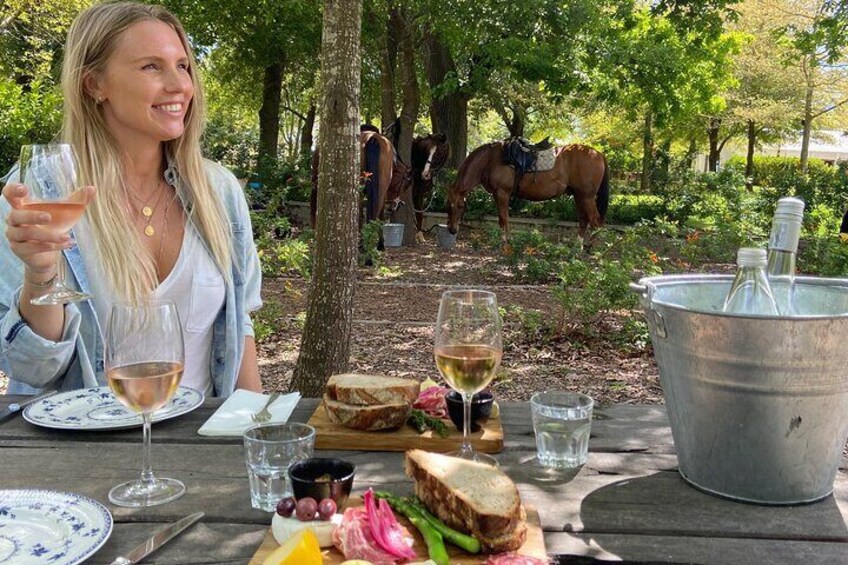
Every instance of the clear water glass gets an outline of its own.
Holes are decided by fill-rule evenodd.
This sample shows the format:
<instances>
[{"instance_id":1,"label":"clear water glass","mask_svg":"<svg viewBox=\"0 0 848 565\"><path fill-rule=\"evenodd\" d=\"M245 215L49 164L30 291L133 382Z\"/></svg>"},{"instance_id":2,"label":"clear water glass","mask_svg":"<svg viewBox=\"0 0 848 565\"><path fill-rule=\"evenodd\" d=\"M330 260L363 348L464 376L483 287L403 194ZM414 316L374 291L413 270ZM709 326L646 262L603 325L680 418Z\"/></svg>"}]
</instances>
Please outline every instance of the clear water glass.
<instances>
[{"instance_id":1,"label":"clear water glass","mask_svg":"<svg viewBox=\"0 0 848 565\"><path fill-rule=\"evenodd\" d=\"M588 448L594 400L585 394L568 392L541 392L533 395L531 399L532 422L536 439L538 461L543 466L553 468L573 468L585 464L588 454Z\"/></svg>"},{"instance_id":2,"label":"clear water glass","mask_svg":"<svg viewBox=\"0 0 848 565\"><path fill-rule=\"evenodd\" d=\"M251 503L253 508L268 511L274 511L279 501L292 495L291 483L288 474L289 467L295 463L311 457L314 449L315 429L309 425L297 423L268 423L250 427L243 433L245 459L250 485Z\"/></svg>"}]
</instances>

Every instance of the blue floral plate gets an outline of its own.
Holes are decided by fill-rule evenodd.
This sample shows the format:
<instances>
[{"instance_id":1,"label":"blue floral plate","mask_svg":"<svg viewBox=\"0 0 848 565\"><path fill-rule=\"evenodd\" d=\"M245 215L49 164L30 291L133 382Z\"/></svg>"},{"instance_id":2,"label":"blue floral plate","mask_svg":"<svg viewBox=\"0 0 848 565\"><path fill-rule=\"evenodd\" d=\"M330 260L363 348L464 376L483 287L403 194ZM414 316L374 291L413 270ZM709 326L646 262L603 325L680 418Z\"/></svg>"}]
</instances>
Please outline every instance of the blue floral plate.
<instances>
[{"instance_id":1,"label":"blue floral plate","mask_svg":"<svg viewBox=\"0 0 848 565\"><path fill-rule=\"evenodd\" d=\"M23 412L24 419L35 425L54 429L95 431L100 430L119 430L142 426L142 418L140 414L127 408L120 403L108 386L94 388L74 390L56 394L43 399L26 407ZM204 402L204 394L189 387L180 386L169 403L159 410L153 413L152 421L157 422L176 417L192 411Z\"/></svg>"},{"instance_id":2,"label":"blue floral plate","mask_svg":"<svg viewBox=\"0 0 848 565\"><path fill-rule=\"evenodd\" d=\"M96 552L109 538L113 525L113 519L106 507L90 498L72 493L38 490L23 489L19 490L0 490L0 564L31 565L71 565L79 563Z\"/></svg>"}]
</instances>

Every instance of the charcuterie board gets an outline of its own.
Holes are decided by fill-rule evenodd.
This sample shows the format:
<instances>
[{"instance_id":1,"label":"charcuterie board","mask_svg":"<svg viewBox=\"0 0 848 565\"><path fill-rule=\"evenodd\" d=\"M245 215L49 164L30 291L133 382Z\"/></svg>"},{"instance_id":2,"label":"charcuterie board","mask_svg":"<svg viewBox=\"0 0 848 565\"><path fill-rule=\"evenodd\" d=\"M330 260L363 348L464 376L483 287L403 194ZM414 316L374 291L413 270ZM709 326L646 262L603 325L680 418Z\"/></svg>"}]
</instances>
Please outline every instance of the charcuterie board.
<instances>
[{"instance_id":1,"label":"charcuterie board","mask_svg":"<svg viewBox=\"0 0 848 565\"><path fill-rule=\"evenodd\" d=\"M538 514L534 508L525 506L527 517L527 539L517 553L547 561L543 532L540 523ZM450 558L451 565L477 565L484 564L489 557L485 555L472 555L448 543L446 545ZM269 529L262 544L254 555L249 565L262 565L265 558L279 546ZM420 534L401 514L395 513L397 520L415 536L415 543L413 547L419 557L416 561L425 561L427 557L427 549ZM334 548L327 548L322 551L324 565L339 565L346 560L339 551ZM352 497L347 504L357 506L362 504L362 499L358 497Z\"/></svg>"},{"instance_id":2,"label":"charcuterie board","mask_svg":"<svg viewBox=\"0 0 848 565\"><path fill-rule=\"evenodd\" d=\"M444 421L451 434L444 439L430 429L421 434L407 424L398 429L390 431L369 432L352 429L330 421L322 404L319 404L307 423L316 429L315 449L382 451L404 451L416 448L434 452L444 453L458 450L463 436L448 419ZM499 417L493 417L481 423L481 430L471 435L471 442L474 449L484 453L499 453L503 448L504 435Z\"/></svg>"}]
</instances>

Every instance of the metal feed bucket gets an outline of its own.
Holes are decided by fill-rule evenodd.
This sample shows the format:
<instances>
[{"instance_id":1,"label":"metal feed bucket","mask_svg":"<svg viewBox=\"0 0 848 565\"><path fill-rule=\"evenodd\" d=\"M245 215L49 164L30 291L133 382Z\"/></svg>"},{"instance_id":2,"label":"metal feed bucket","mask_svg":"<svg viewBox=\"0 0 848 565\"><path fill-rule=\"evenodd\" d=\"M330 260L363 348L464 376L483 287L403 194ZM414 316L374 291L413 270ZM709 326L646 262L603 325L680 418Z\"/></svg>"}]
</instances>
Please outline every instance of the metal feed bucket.
<instances>
[{"instance_id":1,"label":"metal feed bucket","mask_svg":"<svg viewBox=\"0 0 848 565\"><path fill-rule=\"evenodd\" d=\"M401 247L403 243L404 229L404 224L400 223L387 223L382 226L383 239L385 247Z\"/></svg>"},{"instance_id":2,"label":"metal feed bucket","mask_svg":"<svg viewBox=\"0 0 848 565\"><path fill-rule=\"evenodd\" d=\"M848 280L800 277L795 280L795 317L767 317L724 314L720 310L733 277L718 275L644 277L633 289L642 296L670 420L681 475L694 486L712 494L755 503L781 505L816 501L831 494L848 433ZM779 307L786 305L787 286L773 286Z\"/></svg>"},{"instance_id":3,"label":"metal feed bucket","mask_svg":"<svg viewBox=\"0 0 848 565\"><path fill-rule=\"evenodd\" d=\"M446 250L450 250L456 242L457 234L451 234L447 225L441 224L437 224L436 229L437 241L439 248Z\"/></svg>"}]
</instances>

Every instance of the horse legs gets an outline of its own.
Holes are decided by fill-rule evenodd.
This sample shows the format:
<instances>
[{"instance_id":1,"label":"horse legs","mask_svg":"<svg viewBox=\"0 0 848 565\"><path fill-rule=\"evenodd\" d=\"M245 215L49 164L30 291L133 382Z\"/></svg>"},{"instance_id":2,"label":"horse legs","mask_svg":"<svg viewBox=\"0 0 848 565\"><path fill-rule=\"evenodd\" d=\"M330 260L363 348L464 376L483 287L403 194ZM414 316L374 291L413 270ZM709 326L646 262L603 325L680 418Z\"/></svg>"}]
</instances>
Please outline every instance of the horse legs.
<instances>
[{"instance_id":1,"label":"horse legs","mask_svg":"<svg viewBox=\"0 0 848 565\"><path fill-rule=\"evenodd\" d=\"M502 254L507 255L511 254L511 247L509 243L509 213L510 191L498 191L495 195L496 203L498 208L499 224L501 234Z\"/></svg>"},{"instance_id":2,"label":"horse legs","mask_svg":"<svg viewBox=\"0 0 848 565\"><path fill-rule=\"evenodd\" d=\"M575 201L579 216L579 237L581 238L583 251L587 253L591 252L592 236L592 231L601 227L603 222L595 204L595 199L590 196L575 198Z\"/></svg>"}]
</instances>

